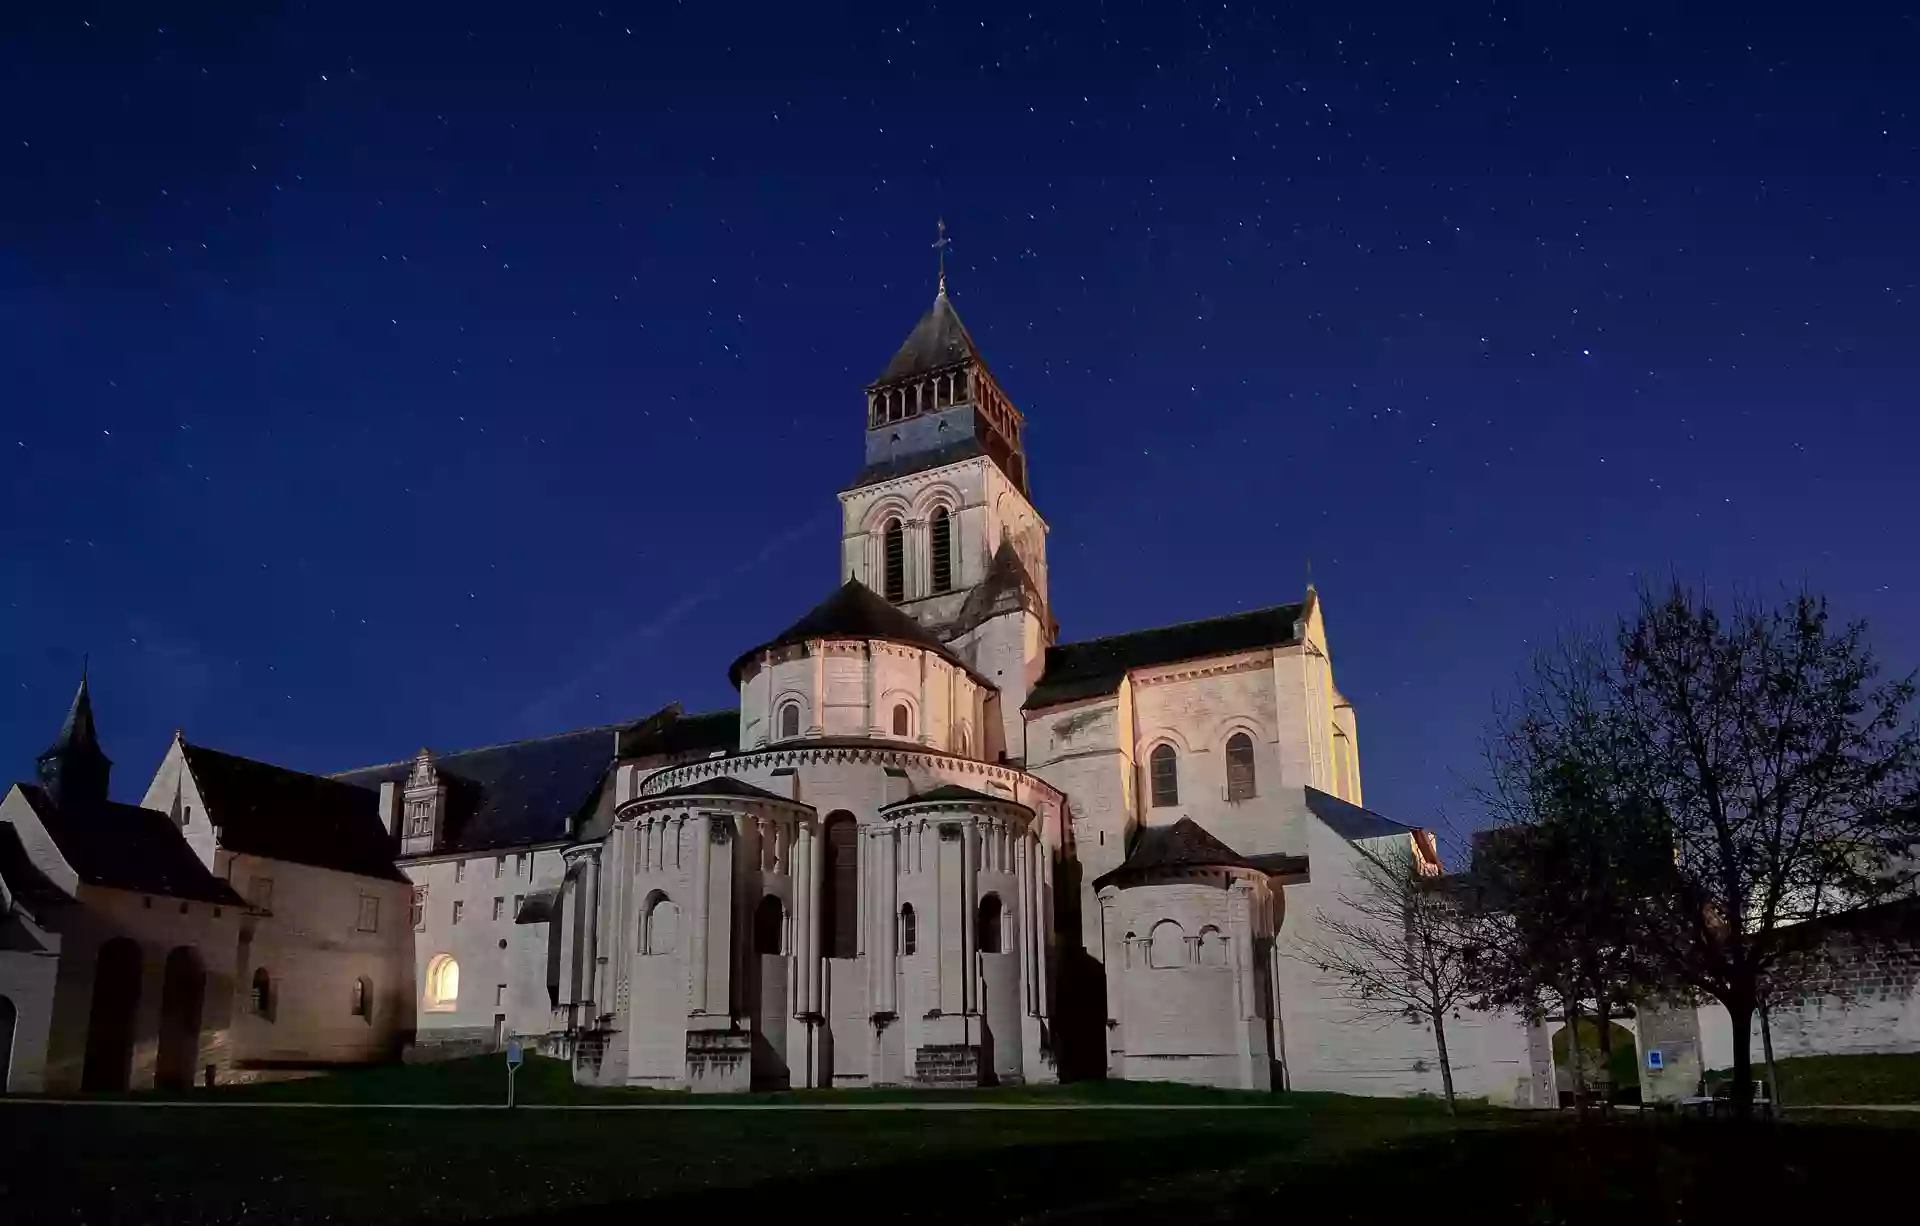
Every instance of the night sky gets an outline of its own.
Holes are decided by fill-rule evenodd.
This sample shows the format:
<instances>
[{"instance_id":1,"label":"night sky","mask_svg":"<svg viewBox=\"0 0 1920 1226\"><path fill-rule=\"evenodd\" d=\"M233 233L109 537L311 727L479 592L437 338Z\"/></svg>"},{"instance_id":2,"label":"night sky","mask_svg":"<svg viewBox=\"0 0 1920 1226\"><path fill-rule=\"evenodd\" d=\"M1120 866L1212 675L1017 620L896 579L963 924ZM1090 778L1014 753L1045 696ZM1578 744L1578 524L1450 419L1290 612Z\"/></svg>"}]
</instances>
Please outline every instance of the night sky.
<instances>
[{"instance_id":1,"label":"night sky","mask_svg":"<svg viewBox=\"0 0 1920 1226\"><path fill-rule=\"evenodd\" d=\"M1914 464L1920 361L1920 19L1889 6L1111 3L829 5L408 3L4 5L0 29L0 774L28 778L88 654L116 795L137 799L177 725L200 743L319 772L632 718L679 699L692 711L730 704L727 662L813 605L837 583L837 492L862 463L862 393L933 299L935 219L950 225L952 298L1027 423L1034 500L1049 524L1054 608L1068 640L1299 599L1312 559L1341 688L1357 705L1368 803L1406 821L1455 815L1494 696L1554 633L1626 609L1640 575L1768 596L1804 582L1828 593L1902 670L1920 662Z\"/></svg>"}]
</instances>

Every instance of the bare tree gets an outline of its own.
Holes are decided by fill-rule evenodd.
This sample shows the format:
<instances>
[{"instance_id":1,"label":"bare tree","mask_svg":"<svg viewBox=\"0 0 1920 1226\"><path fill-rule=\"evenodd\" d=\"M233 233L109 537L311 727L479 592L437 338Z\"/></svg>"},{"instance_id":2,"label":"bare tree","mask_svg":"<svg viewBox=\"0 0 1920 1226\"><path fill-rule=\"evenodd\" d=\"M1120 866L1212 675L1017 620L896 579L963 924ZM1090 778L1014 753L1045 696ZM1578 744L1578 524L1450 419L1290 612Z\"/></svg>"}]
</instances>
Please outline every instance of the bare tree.
<instances>
[{"instance_id":1,"label":"bare tree","mask_svg":"<svg viewBox=\"0 0 1920 1226\"><path fill-rule=\"evenodd\" d=\"M1356 846L1355 884L1335 894L1335 909L1316 909L1316 935L1302 940L1293 955L1329 978L1341 996L1360 1016L1381 1022L1402 1021L1431 1028L1448 1113L1456 1112L1456 1097L1445 1024L1476 996L1476 965L1482 949L1472 908L1464 906L1455 881L1441 875L1430 845L1415 846L1417 834L1390 848Z\"/></svg>"}]
</instances>

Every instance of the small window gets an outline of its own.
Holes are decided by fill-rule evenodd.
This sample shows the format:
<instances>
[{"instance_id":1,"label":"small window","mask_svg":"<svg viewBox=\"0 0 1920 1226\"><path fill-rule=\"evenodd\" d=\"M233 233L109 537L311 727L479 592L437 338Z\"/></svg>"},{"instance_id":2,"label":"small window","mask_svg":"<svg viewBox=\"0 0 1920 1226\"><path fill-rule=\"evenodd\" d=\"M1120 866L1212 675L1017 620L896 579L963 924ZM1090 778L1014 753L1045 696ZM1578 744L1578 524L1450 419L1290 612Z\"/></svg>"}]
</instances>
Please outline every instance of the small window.
<instances>
[{"instance_id":1,"label":"small window","mask_svg":"<svg viewBox=\"0 0 1920 1226\"><path fill-rule=\"evenodd\" d=\"M904 526L897 517L888 521L884 530L884 597L891 602L900 604L905 598L904 557Z\"/></svg>"},{"instance_id":2,"label":"small window","mask_svg":"<svg viewBox=\"0 0 1920 1226\"><path fill-rule=\"evenodd\" d=\"M776 895L766 894L756 908L754 916L753 935L755 952L762 955L778 955L783 953L784 913L780 899Z\"/></svg>"},{"instance_id":3,"label":"small window","mask_svg":"<svg viewBox=\"0 0 1920 1226\"><path fill-rule=\"evenodd\" d=\"M518 922L524 904L525 894L517 894L513 897L510 918Z\"/></svg>"},{"instance_id":4,"label":"small window","mask_svg":"<svg viewBox=\"0 0 1920 1226\"><path fill-rule=\"evenodd\" d=\"M522 877L527 874L528 858L528 854L523 852L516 855L515 870L515 875Z\"/></svg>"},{"instance_id":5,"label":"small window","mask_svg":"<svg viewBox=\"0 0 1920 1226\"><path fill-rule=\"evenodd\" d=\"M465 860L455 860L454 879L455 884L460 884L464 879Z\"/></svg>"},{"instance_id":6,"label":"small window","mask_svg":"<svg viewBox=\"0 0 1920 1226\"><path fill-rule=\"evenodd\" d=\"M1232 802L1243 801L1255 797L1255 766L1253 742L1245 732L1238 732L1229 738L1225 747L1227 782L1227 801Z\"/></svg>"},{"instance_id":7,"label":"small window","mask_svg":"<svg viewBox=\"0 0 1920 1226\"><path fill-rule=\"evenodd\" d=\"M251 986L251 1010L255 1016L272 1021L272 987L269 972L264 968L257 968L252 977Z\"/></svg>"},{"instance_id":8,"label":"small window","mask_svg":"<svg viewBox=\"0 0 1920 1226\"><path fill-rule=\"evenodd\" d=\"M978 950L983 953L1002 953L1001 919L1002 909L1000 900L996 894L989 893L982 898L979 905L976 937Z\"/></svg>"},{"instance_id":9,"label":"small window","mask_svg":"<svg viewBox=\"0 0 1920 1226\"><path fill-rule=\"evenodd\" d=\"M495 875L496 879L501 879L504 875L506 860L504 855L496 856L495 867Z\"/></svg>"},{"instance_id":10,"label":"small window","mask_svg":"<svg viewBox=\"0 0 1920 1226\"><path fill-rule=\"evenodd\" d=\"M930 544L932 579L932 590L935 594L946 593L952 589L952 520L946 508L937 508L932 515L930 528Z\"/></svg>"},{"instance_id":11,"label":"small window","mask_svg":"<svg viewBox=\"0 0 1920 1226\"><path fill-rule=\"evenodd\" d=\"M457 925L460 923L463 916L464 906L464 902L460 900L455 900L452 905L452 924Z\"/></svg>"},{"instance_id":12,"label":"small window","mask_svg":"<svg viewBox=\"0 0 1920 1226\"><path fill-rule=\"evenodd\" d=\"M495 1003L496 1007L504 1006L504 997L507 985L503 984L496 985Z\"/></svg>"},{"instance_id":13,"label":"small window","mask_svg":"<svg viewBox=\"0 0 1920 1226\"><path fill-rule=\"evenodd\" d=\"M503 918L505 900L501 897L495 897L492 901L492 919L497 922Z\"/></svg>"},{"instance_id":14,"label":"small window","mask_svg":"<svg viewBox=\"0 0 1920 1226\"><path fill-rule=\"evenodd\" d=\"M904 738L910 736L911 724L911 716L908 707L904 704L897 704L892 710L892 731L894 736Z\"/></svg>"},{"instance_id":15,"label":"small window","mask_svg":"<svg viewBox=\"0 0 1920 1226\"><path fill-rule=\"evenodd\" d=\"M1172 745L1162 744L1150 753L1150 785L1151 803L1153 807L1173 806L1179 804L1177 754Z\"/></svg>"},{"instance_id":16,"label":"small window","mask_svg":"<svg viewBox=\"0 0 1920 1226\"><path fill-rule=\"evenodd\" d=\"M251 881L249 889L249 899L254 906L262 910L271 911L273 904L273 896L274 880L269 876L254 876Z\"/></svg>"},{"instance_id":17,"label":"small window","mask_svg":"<svg viewBox=\"0 0 1920 1226\"><path fill-rule=\"evenodd\" d=\"M377 933L379 926L379 900L377 896L361 895L359 901L357 931L365 933Z\"/></svg>"},{"instance_id":18,"label":"small window","mask_svg":"<svg viewBox=\"0 0 1920 1226\"><path fill-rule=\"evenodd\" d=\"M410 907L409 920L411 928L417 932L424 931L425 921L425 892L420 889L414 889Z\"/></svg>"},{"instance_id":19,"label":"small window","mask_svg":"<svg viewBox=\"0 0 1920 1226\"><path fill-rule=\"evenodd\" d=\"M798 737L800 729L800 706L796 703L788 703L781 708L779 719L779 734L782 739Z\"/></svg>"},{"instance_id":20,"label":"small window","mask_svg":"<svg viewBox=\"0 0 1920 1226\"><path fill-rule=\"evenodd\" d=\"M352 993L352 1016L370 1020L372 1007L372 985L369 979L362 977L355 980Z\"/></svg>"},{"instance_id":21,"label":"small window","mask_svg":"<svg viewBox=\"0 0 1920 1226\"><path fill-rule=\"evenodd\" d=\"M426 1008L436 1011L448 1011L456 1009L459 989L459 967L457 961L447 954L441 954L433 958L428 965L426 977Z\"/></svg>"},{"instance_id":22,"label":"small window","mask_svg":"<svg viewBox=\"0 0 1920 1226\"><path fill-rule=\"evenodd\" d=\"M905 955L914 955L917 951L917 917L912 904L903 904L900 911L900 954Z\"/></svg>"}]
</instances>

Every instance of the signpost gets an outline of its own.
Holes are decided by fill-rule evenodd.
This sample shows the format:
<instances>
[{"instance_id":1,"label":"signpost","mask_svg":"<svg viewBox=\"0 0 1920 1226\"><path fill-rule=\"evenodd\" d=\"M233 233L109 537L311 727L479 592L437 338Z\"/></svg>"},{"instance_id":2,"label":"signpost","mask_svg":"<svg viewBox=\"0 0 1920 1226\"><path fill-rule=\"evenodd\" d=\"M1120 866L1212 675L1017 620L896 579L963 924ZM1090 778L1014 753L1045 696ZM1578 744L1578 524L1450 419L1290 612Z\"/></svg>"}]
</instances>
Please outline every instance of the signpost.
<instances>
[{"instance_id":1,"label":"signpost","mask_svg":"<svg viewBox=\"0 0 1920 1226\"><path fill-rule=\"evenodd\" d=\"M507 1107L512 1108L515 1103L515 1075L524 1061L524 1053L521 1041L512 1038L507 1045L506 1054L508 1078L507 1095Z\"/></svg>"}]
</instances>

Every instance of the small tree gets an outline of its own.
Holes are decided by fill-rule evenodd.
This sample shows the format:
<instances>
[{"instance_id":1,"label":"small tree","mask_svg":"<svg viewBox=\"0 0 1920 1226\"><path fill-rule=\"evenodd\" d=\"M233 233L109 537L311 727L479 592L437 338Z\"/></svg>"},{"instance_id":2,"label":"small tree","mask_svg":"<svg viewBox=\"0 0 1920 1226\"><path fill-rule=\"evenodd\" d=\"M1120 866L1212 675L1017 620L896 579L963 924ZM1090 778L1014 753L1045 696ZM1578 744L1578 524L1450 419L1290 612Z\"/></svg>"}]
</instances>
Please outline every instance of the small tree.
<instances>
[{"instance_id":1,"label":"small tree","mask_svg":"<svg viewBox=\"0 0 1920 1226\"><path fill-rule=\"evenodd\" d=\"M1414 845L1415 835L1393 848L1356 846L1355 883L1335 894L1336 910L1316 909L1316 935L1303 939L1294 955L1328 977L1356 1013L1379 1022L1400 1021L1430 1027L1449 1115L1456 1111L1456 1095L1444 1023L1476 996L1476 968L1482 947L1473 910L1463 905L1455 882L1439 874L1439 865Z\"/></svg>"}]
</instances>

